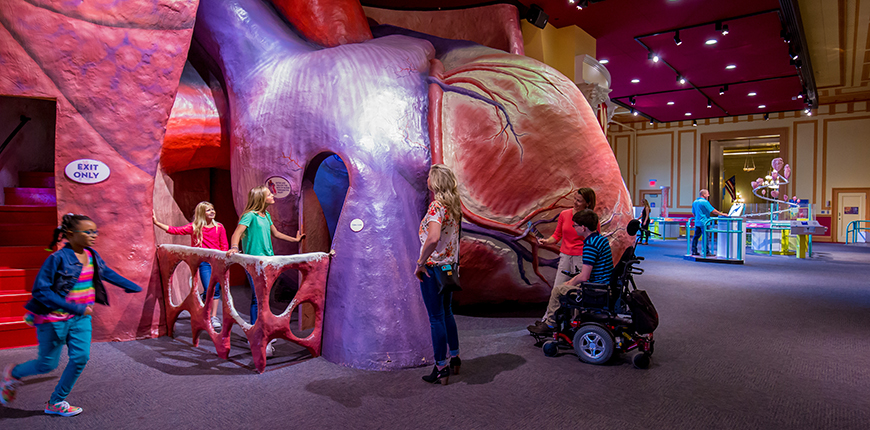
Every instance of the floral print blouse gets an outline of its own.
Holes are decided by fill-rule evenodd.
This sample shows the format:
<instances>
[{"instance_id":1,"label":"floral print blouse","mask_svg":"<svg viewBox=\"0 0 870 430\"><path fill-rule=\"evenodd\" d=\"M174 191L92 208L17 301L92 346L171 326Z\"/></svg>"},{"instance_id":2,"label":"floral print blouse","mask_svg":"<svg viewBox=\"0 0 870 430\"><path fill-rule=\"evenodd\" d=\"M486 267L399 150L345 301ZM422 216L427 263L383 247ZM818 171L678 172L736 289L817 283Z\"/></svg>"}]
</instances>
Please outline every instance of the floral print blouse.
<instances>
[{"instance_id":1,"label":"floral print blouse","mask_svg":"<svg viewBox=\"0 0 870 430\"><path fill-rule=\"evenodd\" d=\"M429 222L435 222L441 224L441 236L436 248L425 263L429 265L456 264L458 260L459 242L459 229L456 221L452 218L444 205L437 201L433 201L429 206L426 214L423 218L419 230L419 236L421 244L421 254L422 252L422 245L428 237Z\"/></svg>"}]
</instances>

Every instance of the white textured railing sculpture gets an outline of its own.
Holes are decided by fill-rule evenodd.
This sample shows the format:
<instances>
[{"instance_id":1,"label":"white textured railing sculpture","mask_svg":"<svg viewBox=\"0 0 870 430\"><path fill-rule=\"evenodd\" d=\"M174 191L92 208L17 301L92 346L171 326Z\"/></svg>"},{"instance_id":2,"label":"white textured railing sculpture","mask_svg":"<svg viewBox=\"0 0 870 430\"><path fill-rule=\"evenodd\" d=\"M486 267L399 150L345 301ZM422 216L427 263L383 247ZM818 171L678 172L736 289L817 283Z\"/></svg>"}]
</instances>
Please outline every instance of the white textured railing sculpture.
<instances>
[{"instance_id":1,"label":"white textured railing sculpture","mask_svg":"<svg viewBox=\"0 0 870 430\"><path fill-rule=\"evenodd\" d=\"M167 244L158 246L157 250L164 296L168 331L171 337L178 315L185 310L189 312L193 343L198 345L200 331L205 331L213 341L218 355L227 360L230 349L230 337L232 325L237 324L241 327L251 347L254 365L261 374L265 369L266 362L265 347L271 339L282 338L300 345L309 350L313 356L319 356L321 352L322 326L326 284L330 255L322 252L283 256L264 257L239 254L228 257L221 251L178 245ZM181 262L185 262L194 274L201 263L206 262L211 265L212 273L208 285L203 287L206 291L206 304L211 302L216 284L220 283L223 311L221 332L216 332L210 322L208 308L199 297L196 288L191 288L178 305L173 304L171 298L176 291L172 279L176 268ZM227 279L228 269L233 264L238 264L250 274L259 305L256 323L252 325L243 320L235 309L227 282L220 282ZM300 274L299 290L288 307L281 315L274 315L269 308L270 292L279 275L286 270L298 270ZM300 338L293 334L290 327L291 314L302 303L309 303L314 309L314 329L306 338Z\"/></svg>"}]
</instances>

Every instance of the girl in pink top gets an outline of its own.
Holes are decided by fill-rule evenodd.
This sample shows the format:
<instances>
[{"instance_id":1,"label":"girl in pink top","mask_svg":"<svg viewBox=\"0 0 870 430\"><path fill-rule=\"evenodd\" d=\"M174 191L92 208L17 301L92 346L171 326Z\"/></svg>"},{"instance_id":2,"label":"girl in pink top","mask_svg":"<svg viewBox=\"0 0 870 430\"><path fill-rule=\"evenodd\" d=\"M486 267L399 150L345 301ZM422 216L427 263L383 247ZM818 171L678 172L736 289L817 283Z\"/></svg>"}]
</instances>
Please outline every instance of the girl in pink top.
<instances>
[{"instance_id":1,"label":"girl in pink top","mask_svg":"<svg viewBox=\"0 0 870 430\"><path fill-rule=\"evenodd\" d=\"M594 210L596 199L594 190L590 188L579 188L575 196L573 208L562 211L559 216L556 229L551 237L544 239L538 239L539 244L547 245L557 243L561 240L559 264L553 286L560 285L568 281L570 277L562 272L574 273L583 265L582 260L584 240L578 235L573 227L572 217L576 213L585 209Z\"/></svg>"},{"instance_id":2,"label":"girl in pink top","mask_svg":"<svg viewBox=\"0 0 870 430\"><path fill-rule=\"evenodd\" d=\"M227 235L224 226L215 220L216 213L214 207L211 203L203 201L196 206L193 222L181 227L172 227L158 221L153 213L152 216L154 225L172 235L191 235L191 246L195 247L227 251L228 247ZM210 310L211 322L215 331L220 332L222 328L220 320L216 315L221 296L221 287L217 282ZM202 301L206 300L205 295L211 275L211 267L209 263L203 261L199 266L199 274L203 286Z\"/></svg>"}]
</instances>

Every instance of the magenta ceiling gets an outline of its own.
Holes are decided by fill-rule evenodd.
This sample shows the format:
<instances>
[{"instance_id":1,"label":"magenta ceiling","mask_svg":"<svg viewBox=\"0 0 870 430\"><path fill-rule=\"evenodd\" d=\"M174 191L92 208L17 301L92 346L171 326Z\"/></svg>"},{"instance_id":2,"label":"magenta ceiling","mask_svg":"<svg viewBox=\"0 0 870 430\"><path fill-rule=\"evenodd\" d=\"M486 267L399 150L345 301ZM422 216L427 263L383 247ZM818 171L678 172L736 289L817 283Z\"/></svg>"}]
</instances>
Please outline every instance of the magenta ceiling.
<instances>
[{"instance_id":1,"label":"magenta ceiling","mask_svg":"<svg viewBox=\"0 0 870 430\"><path fill-rule=\"evenodd\" d=\"M592 1L583 10L578 10L579 0L519 0L524 5L538 4L549 16L549 23L558 28L576 24L597 40L597 59L606 61L612 77L612 100L646 117L662 122L801 110L806 107L800 71L792 62L790 47L799 47L799 36L789 34L792 44L786 43L782 36L784 12L778 0L616 0ZM447 0L372 0L362 2L367 5L399 9L451 9L494 3L477 1ZM716 29L717 22L727 25L729 31L726 36ZM662 60L656 63L647 58L651 50ZM678 46L673 39L678 28L682 43ZM800 65L807 67L801 51L797 52ZM678 73L686 79L685 85L677 82Z\"/></svg>"}]
</instances>

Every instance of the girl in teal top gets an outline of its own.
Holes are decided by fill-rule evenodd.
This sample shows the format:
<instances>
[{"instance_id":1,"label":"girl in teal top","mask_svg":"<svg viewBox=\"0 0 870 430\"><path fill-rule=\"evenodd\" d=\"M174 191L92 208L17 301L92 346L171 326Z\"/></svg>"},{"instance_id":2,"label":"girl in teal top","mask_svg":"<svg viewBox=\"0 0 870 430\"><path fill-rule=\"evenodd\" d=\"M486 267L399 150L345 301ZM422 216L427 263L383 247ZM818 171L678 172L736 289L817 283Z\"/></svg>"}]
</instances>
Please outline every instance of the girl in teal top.
<instances>
[{"instance_id":1,"label":"girl in teal top","mask_svg":"<svg viewBox=\"0 0 870 430\"><path fill-rule=\"evenodd\" d=\"M271 205L275 203L274 196L266 186L260 186L250 190L246 207L231 238L231 245L227 253L228 257L239 252L240 241L245 254L259 256L274 256L271 238L272 236L289 242L298 243L305 237L299 231L294 238L279 232L273 223L270 214L265 210ZM256 324L258 308L256 293L252 290L251 317L251 325ZM253 282L250 276L246 271L249 283L253 289Z\"/></svg>"}]
</instances>

